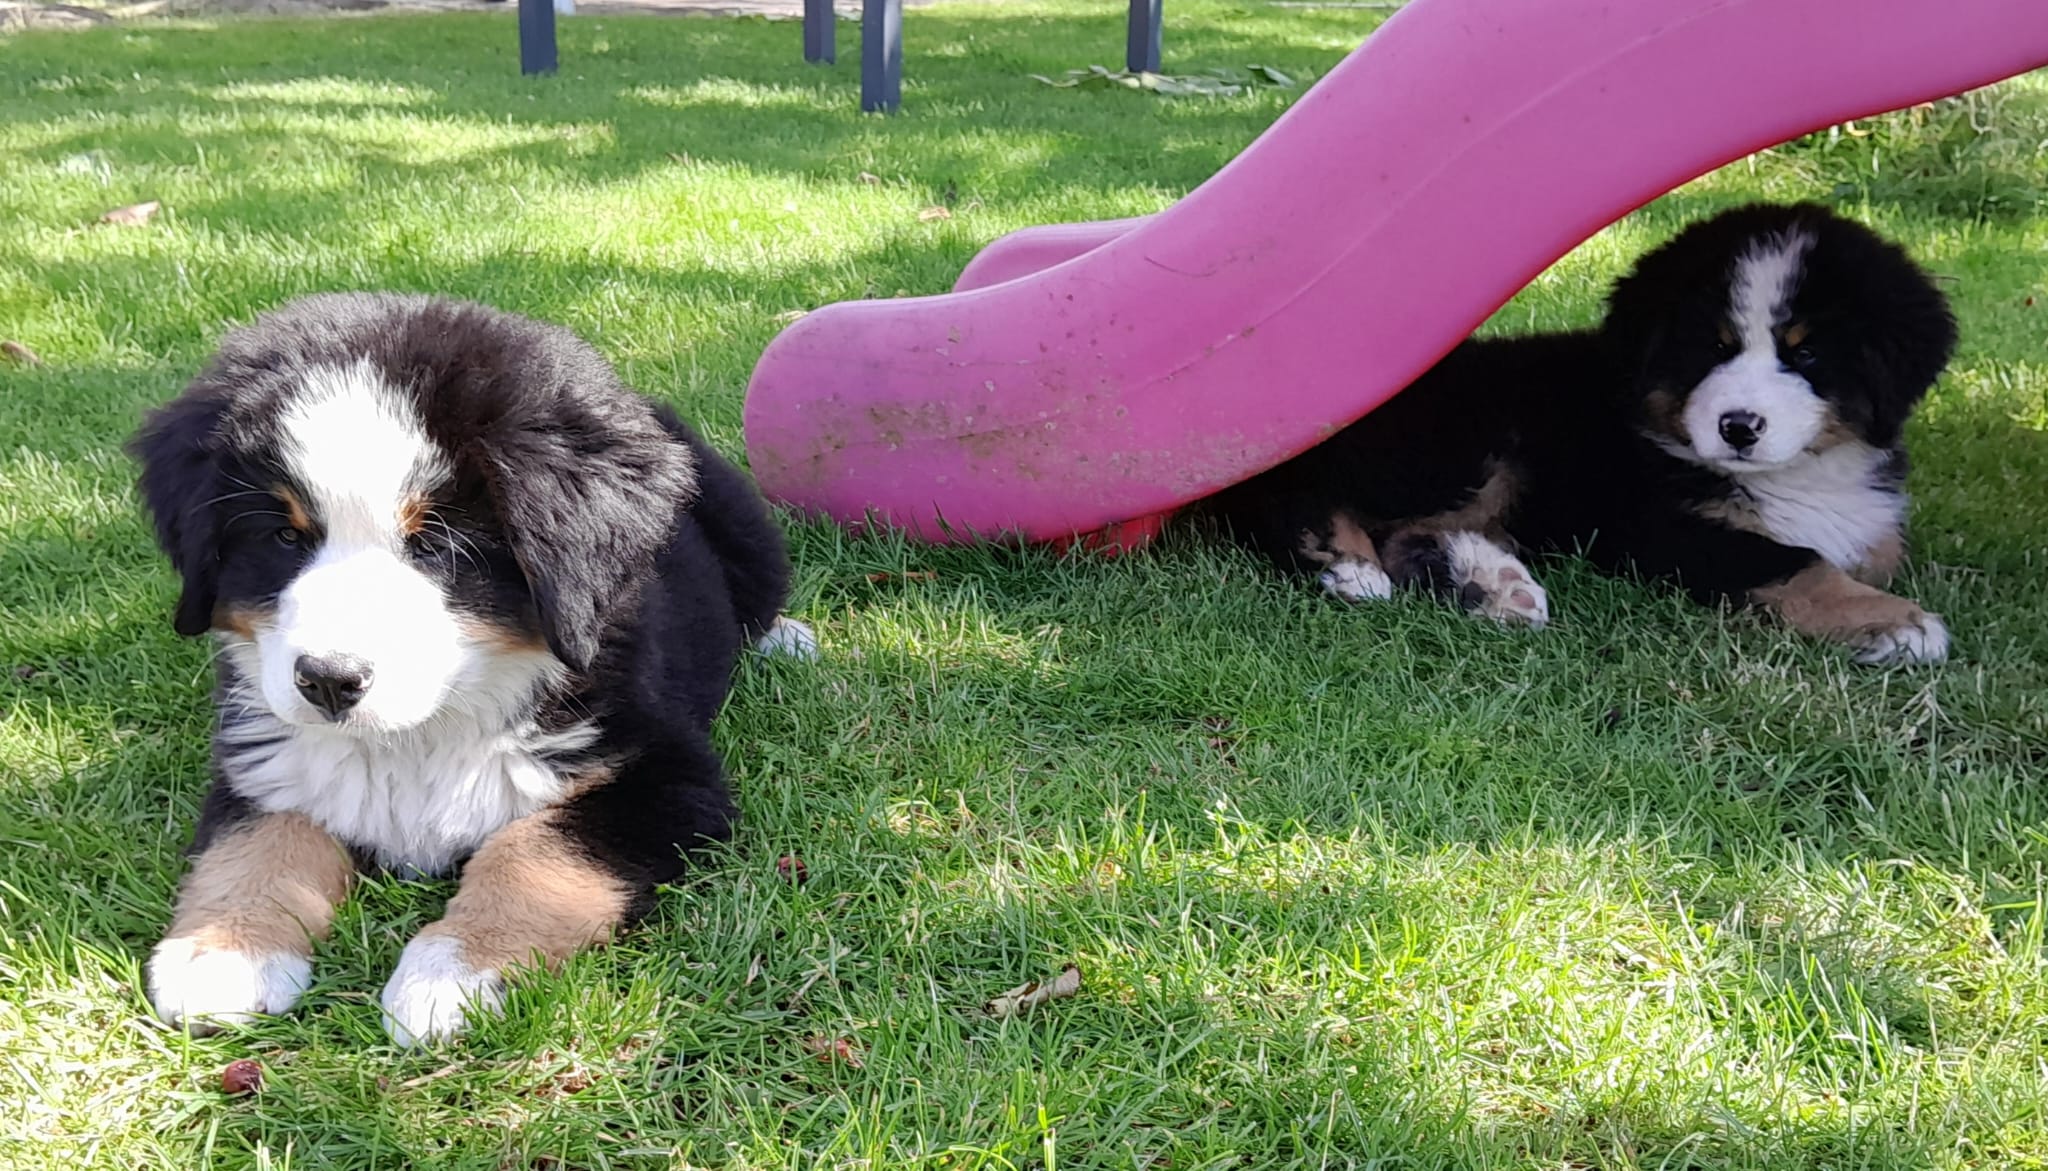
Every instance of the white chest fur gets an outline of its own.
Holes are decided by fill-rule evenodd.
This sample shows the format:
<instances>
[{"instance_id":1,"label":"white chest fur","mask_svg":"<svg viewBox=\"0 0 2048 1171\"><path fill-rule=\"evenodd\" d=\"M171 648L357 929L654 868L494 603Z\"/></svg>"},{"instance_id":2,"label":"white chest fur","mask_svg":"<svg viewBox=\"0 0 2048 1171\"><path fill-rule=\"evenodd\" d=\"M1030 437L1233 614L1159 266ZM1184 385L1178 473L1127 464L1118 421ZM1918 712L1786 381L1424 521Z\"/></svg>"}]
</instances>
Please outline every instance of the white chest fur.
<instances>
[{"instance_id":1,"label":"white chest fur","mask_svg":"<svg viewBox=\"0 0 2048 1171\"><path fill-rule=\"evenodd\" d=\"M1898 535L1903 524L1906 502L1902 493L1886 486L1885 469L1890 454L1864 445L1842 444L1782 468L1742 476L1738 481L1748 497L1730 518L1785 545L1811 548L1835 567L1851 572L1866 563L1874 551Z\"/></svg>"},{"instance_id":2,"label":"white chest fur","mask_svg":"<svg viewBox=\"0 0 2048 1171\"><path fill-rule=\"evenodd\" d=\"M586 725L550 734L529 726L489 731L457 721L438 721L385 741L360 738L327 729L291 727L265 719L223 729L223 747L235 790L267 812L302 812L346 844L367 851L388 868L442 874L509 822L551 804L563 795L569 780L547 759L550 753L574 750L596 740L596 729Z\"/></svg>"}]
</instances>

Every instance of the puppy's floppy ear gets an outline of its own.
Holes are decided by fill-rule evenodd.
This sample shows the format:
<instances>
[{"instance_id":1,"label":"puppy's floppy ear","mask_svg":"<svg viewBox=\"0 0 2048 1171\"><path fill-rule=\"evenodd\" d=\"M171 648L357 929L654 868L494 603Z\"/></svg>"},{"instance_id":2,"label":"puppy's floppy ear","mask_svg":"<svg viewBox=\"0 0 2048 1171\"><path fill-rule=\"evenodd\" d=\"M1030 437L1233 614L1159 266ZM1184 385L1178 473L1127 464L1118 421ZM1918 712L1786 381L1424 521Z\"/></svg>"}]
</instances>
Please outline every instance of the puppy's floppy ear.
<instances>
[{"instance_id":1,"label":"puppy's floppy ear","mask_svg":"<svg viewBox=\"0 0 2048 1171\"><path fill-rule=\"evenodd\" d=\"M1882 448L1897 442L1909 416L1947 366L1957 341L1957 327L1947 300L1932 282L1899 252L1911 278L1875 283L1864 291L1870 300L1863 318L1868 329L1859 361L1859 375L1869 397L1871 431L1868 439Z\"/></svg>"},{"instance_id":2,"label":"puppy's floppy ear","mask_svg":"<svg viewBox=\"0 0 2048 1171\"><path fill-rule=\"evenodd\" d=\"M217 592L219 527L214 502L222 495L225 478L218 462L218 431L225 409L219 398L189 392L149 414L127 450L140 464L139 489L145 507L152 517L159 545L183 580L181 593L172 624L179 635L197 636L211 627Z\"/></svg>"},{"instance_id":3,"label":"puppy's floppy ear","mask_svg":"<svg viewBox=\"0 0 2048 1171\"><path fill-rule=\"evenodd\" d=\"M696 493L695 465L691 451L660 424L649 405L636 398L578 402L565 395L550 412L496 436L486 452L493 498L511 547L534 597L542 630L553 654L574 671L590 668L615 608L634 602L633 587L672 538L678 513Z\"/></svg>"}]
</instances>

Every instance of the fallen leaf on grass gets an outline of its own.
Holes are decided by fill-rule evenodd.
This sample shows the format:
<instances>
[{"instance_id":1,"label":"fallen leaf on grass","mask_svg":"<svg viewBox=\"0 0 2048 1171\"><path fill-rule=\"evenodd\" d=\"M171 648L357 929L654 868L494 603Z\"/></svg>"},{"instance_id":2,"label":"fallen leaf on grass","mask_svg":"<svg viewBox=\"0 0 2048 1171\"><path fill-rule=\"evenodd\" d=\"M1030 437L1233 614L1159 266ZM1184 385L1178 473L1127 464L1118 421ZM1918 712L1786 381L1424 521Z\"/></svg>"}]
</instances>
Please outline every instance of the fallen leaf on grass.
<instances>
[{"instance_id":1,"label":"fallen leaf on grass","mask_svg":"<svg viewBox=\"0 0 2048 1171\"><path fill-rule=\"evenodd\" d=\"M454 1074L464 1068L460 1062L446 1065L430 1073L418 1076L398 1084L400 1089L415 1089Z\"/></svg>"},{"instance_id":2,"label":"fallen leaf on grass","mask_svg":"<svg viewBox=\"0 0 2048 1171\"><path fill-rule=\"evenodd\" d=\"M1081 972L1077 965L1069 964L1064 966L1058 976L1048 981L1031 981L1010 990L985 1003L981 1008L985 1015L996 1019L1005 1019L1019 1015L1052 1000L1075 996L1081 986Z\"/></svg>"},{"instance_id":3,"label":"fallen leaf on grass","mask_svg":"<svg viewBox=\"0 0 2048 1171\"><path fill-rule=\"evenodd\" d=\"M775 315L772 320L779 324L789 324L806 316L808 311L803 309L794 309L784 311Z\"/></svg>"},{"instance_id":4,"label":"fallen leaf on grass","mask_svg":"<svg viewBox=\"0 0 2048 1171\"><path fill-rule=\"evenodd\" d=\"M780 879L793 885L802 885L807 879L807 867L801 858L793 855L783 855L777 861L777 872Z\"/></svg>"},{"instance_id":5,"label":"fallen leaf on grass","mask_svg":"<svg viewBox=\"0 0 2048 1171\"><path fill-rule=\"evenodd\" d=\"M879 185L882 181L880 177L870 172L862 171L857 176L859 181L864 184L871 185Z\"/></svg>"},{"instance_id":6,"label":"fallen leaf on grass","mask_svg":"<svg viewBox=\"0 0 2048 1171\"><path fill-rule=\"evenodd\" d=\"M159 201L151 200L110 210L100 216L98 222L102 224L118 226L137 226L145 224L160 210Z\"/></svg>"},{"instance_id":7,"label":"fallen leaf on grass","mask_svg":"<svg viewBox=\"0 0 2048 1171\"><path fill-rule=\"evenodd\" d=\"M559 1067L548 1070L544 1079L526 1090L527 1096L551 1099L559 1099L578 1094L596 1084L601 1075L571 1055L564 1063L553 1053L544 1053L535 1065L545 1067L561 1063Z\"/></svg>"},{"instance_id":8,"label":"fallen leaf on grass","mask_svg":"<svg viewBox=\"0 0 2048 1171\"><path fill-rule=\"evenodd\" d=\"M1112 70L1100 65L1069 71L1059 79L1036 74L1029 75L1032 79L1056 88L1104 89L1119 88L1149 92L1169 96L1234 96L1250 86L1263 85L1291 88L1295 83L1291 76L1270 66L1248 65L1243 72L1227 69L1213 69L1197 75L1171 75L1147 71Z\"/></svg>"},{"instance_id":9,"label":"fallen leaf on grass","mask_svg":"<svg viewBox=\"0 0 2048 1171\"><path fill-rule=\"evenodd\" d=\"M667 157L673 162L684 165L687 165L693 162L691 156L686 153L678 152L667 152Z\"/></svg>"},{"instance_id":10,"label":"fallen leaf on grass","mask_svg":"<svg viewBox=\"0 0 2048 1171\"><path fill-rule=\"evenodd\" d=\"M39 366L43 364L41 358L28 346L16 340L0 341L0 353L13 362L30 366Z\"/></svg>"},{"instance_id":11,"label":"fallen leaf on grass","mask_svg":"<svg viewBox=\"0 0 2048 1171\"><path fill-rule=\"evenodd\" d=\"M243 1095L261 1091L263 1080L263 1066L255 1059L241 1059L232 1062L223 1069L220 1078L221 1088L224 1093L231 1095Z\"/></svg>"},{"instance_id":12,"label":"fallen leaf on grass","mask_svg":"<svg viewBox=\"0 0 2048 1171\"><path fill-rule=\"evenodd\" d=\"M931 222L941 220L948 220L952 218L952 211L947 207L935 205L921 210L917 217L920 222Z\"/></svg>"},{"instance_id":13,"label":"fallen leaf on grass","mask_svg":"<svg viewBox=\"0 0 2048 1171\"><path fill-rule=\"evenodd\" d=\"M867 579L870 583L881 584L896 581L916 581L923 582L936 580L936 574L932 571L907 571L902 573L880 572L867 574Z\"/></svg>"},{"instance_id":14,"label":"fallen leaf on grass","mask_svg":"<svg viewBox=\"0 0 2048 1171\"><path fill-rule=\"evenodd\" d=\"M816 1060L828 1064L841 1064L857 1069L864 1068L864 1060L859 1049L851 1040L841 1037L828 1037L821 1035L811 1035L804 1038L804 1047Z\"/></svg>"}]
</instances>

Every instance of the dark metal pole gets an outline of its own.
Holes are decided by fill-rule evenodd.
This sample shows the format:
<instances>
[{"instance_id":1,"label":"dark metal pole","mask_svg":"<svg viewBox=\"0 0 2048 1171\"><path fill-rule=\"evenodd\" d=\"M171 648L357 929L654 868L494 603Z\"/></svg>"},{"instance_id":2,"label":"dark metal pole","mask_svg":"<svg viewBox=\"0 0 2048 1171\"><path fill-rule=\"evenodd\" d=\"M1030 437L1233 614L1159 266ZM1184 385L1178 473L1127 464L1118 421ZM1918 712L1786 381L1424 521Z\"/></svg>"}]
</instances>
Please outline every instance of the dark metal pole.
<instances>
[{"instance_id":1,"label":"dark metal pole","mask_svg":"<svg viewBox=\"0 0 2048 1171\"><path fill-rule=\"evenodd\" d=\"M805 62L815 64L834 64L836 60L836 18L832 0L804 0L803 27Z\"/></svg>"},{"instance_id":2,"label":"dark metal pole","mask_svg":"<svg viewBox=\"0 0 2048 1171\"><path fill-rule=\"evenodd\" d=\"M518 13L521 71L526 75L553 73L557 70L558 58L554 0L518 0Z\"/></svg>"},{"instance_id":3,"label":"dark metal pole","mask_svg":"<svg viewBox=\"0 0 2048 1171\"><path fill-rule=\"evenodd\" d=\"M902 0L863 0L862 27L862 91L861 108L863 112L895 112L900 106L902 59L901 29L902 21Z\"/></svg>"},{"instance_id":4,"label":"dark metal pole","mask_svg":"<svg viewBox=\"0 0 2048 1171\"><path fill-rule=\"evenodd\" d=\"M1159 72L1161 65L1162 43L1162 0L1130 0L1127 41L1126 69L1130 72Z\"/></svg>"}]
</instances>

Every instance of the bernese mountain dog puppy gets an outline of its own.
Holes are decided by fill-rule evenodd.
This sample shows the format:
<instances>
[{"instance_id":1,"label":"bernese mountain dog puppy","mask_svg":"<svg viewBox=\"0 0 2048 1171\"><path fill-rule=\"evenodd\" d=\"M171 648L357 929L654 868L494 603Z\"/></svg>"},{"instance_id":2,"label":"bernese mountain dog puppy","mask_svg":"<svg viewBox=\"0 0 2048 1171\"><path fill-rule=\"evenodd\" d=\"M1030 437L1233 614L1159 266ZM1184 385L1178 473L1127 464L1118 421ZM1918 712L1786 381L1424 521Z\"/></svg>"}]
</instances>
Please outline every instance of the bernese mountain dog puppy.
<instances>
[{"instance_id":1,"label":"bernese mountain dog puppy","mask_svg":"<svg viewBox=\"0 0 2048 1171\"><path fill-rule=\"evenodd\" d=\"M1942 660L1950 638L1939 617L1883 589L1905 551L1904 423L1948 362L1957 334L1945 297L1899 247L1815 204L1743 206L1690 226L1644 259L1615 286L1598 329L1507 339L1469 339L1397 396L1309 451L1204 501L1199 510L1286 570L1315 573L1328 593L1349 601L1386 598L1396 586L1422 587L1500 621L1542 626L1549 600L1518 553L1582 553L1601 569L1672 581L1701 601L1760 605L1800 632L1849 646L1863 662Z\"/></svg>"},{"instance_id":2,"label":"bernese mountain dog puppy","mask_svg":"<svg viewBox=\"0 0 2048 1171\"><path fill-rule=\"evenodd\" d=\"M211 632L218 649L212 774L170 927L146 965L150 999L163 1020L204 1029L290 1008L309 983L311 949L365 867L410 875L461 874L444 916L411 938L381 995L388 1031L402 1045L444 1037L499 1003L512 968L556 962L650 910L656 885L678 877L688 850L727 838L736 815L709 732L742 647L809 652L808 631L779 617L789 573L782 535L750 482L664 407L630 391L596 351L566 330L473 304L395 294L308 296L228 334L212 363L179 396L150 416L131 446L160 544L183 581L173 625L184 636Z\"/></svg>"}]
</instances>

